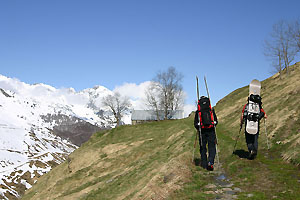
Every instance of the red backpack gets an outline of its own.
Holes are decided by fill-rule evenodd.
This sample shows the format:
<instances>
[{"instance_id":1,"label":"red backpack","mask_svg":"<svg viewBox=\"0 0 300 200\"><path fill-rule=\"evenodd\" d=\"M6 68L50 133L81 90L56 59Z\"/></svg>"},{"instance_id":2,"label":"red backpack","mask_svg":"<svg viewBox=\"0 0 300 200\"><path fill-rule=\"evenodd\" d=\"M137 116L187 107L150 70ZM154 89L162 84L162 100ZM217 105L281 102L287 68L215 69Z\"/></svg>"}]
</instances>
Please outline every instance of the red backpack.
<instances>
[{"instance_id":1,"label":"red backpack","mask_svg":"<svg viewBox=\"0 0 300 200\"><path fill-rule=\"evenodd\" d=\"M201 128L207 129L210 128L214 127L214 121L212 109L210 103L209 98L205 97L201 97L199 101L198 102L199 119Z\"/></svg>"}]
</instances>

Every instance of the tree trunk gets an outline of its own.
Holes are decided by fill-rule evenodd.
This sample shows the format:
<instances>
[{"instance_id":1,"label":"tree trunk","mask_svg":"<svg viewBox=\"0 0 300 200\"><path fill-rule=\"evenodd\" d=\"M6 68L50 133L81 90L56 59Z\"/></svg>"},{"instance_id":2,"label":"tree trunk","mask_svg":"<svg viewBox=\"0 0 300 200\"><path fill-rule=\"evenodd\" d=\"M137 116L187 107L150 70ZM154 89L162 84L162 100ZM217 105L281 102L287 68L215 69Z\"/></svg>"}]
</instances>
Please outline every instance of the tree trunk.
<instances>
[{"instance_id":1,"label":"tree trunk","mask_svg":"<svg viewBox=\"0 0 300 200\"><path fill-rule=\"evenodd\" d=\"M165 98L164 107L164 120L168 119L167 118L168 103L168 98L167 100L168 96L165 91L165 95L164 100Z\"/></svg>"},{"instance_id":2,"label":"tree trunk","mask_svg":"<svg viewBox=\"0 0 300 200\"><path fill-rule=\"evenodd\" d=\"M282 68L281 65L282 67L281 60L281 56L279 53L279 67L280 81L282 78Z\"/></svg>"},{"instance_id":3,"label":"tree trunk","mask_svg":"<svg viewBox=\"0 0 300 200\"><path fill-rule=\"evenodd\" d=\"M168 113L168 108L167 104L165 104L164 111L164 116L165 114L164 118L166 121L167 118L167 113L168 115L167 111Z\"/></svg>"},{"instance_id":4,"label":"tree trunk","mask_svg":"<svg viewBox=\"0 0 300 200\"><path fill-rule=\"evenodd\" d=\"M157 119L157 121L160 121L159 115L159 111L157 106L157 104L155 108Z\"/></svg>"}]
</instances>

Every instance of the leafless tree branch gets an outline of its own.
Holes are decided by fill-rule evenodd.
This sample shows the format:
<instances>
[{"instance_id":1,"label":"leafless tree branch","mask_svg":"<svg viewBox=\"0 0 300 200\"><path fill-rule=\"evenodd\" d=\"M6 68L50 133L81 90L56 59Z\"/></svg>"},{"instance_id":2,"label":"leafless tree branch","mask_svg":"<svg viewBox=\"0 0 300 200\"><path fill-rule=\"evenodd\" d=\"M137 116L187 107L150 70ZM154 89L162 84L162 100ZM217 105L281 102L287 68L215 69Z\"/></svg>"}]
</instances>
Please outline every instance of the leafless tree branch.
<instances>
[{"instance_id":1,"label":"leafless tree branch","mask_svg":"<svg viewBox=\"0 0 300 200\"><path fill-rule=\"evenodd\" d=\"M282 71L285 70L288 76L289 72L289 66L294 59L297 53L297 49L295 45L295 35L294 31L293 26L285 21L283 20L282 20L277 23L273 25L273 28L271 33L269 37L264 43L264 52L265 56L270 58L272 61L273 66L276 71L280 73L280 79L282 76Z\"/></svg>"},{"instance_id":2,"label":"leafless tree branch","mask_svg":"<svg viewBox=\"0 0 300 200\"><path fill-rule=\"evenodd\" d=\"M103 98L102 104L110 109L114 116L116 120L117 126L120 125L121 119L123 115L124 112L129 111L131 104L129 98L126 96L121 96L120 93L116 92L112 95L107 95L107 96Z\"/></svg>"},{"instance_id":3,"label":"leafless tree branch","mask_svg":"<svg viewBox=\"0 0 300 200\"><path fill-rule=\"evenodd\" d=\"M147 104L155 110L158 117L158 109L162 109L164 112L164 119L168 119L168 110L174 110L179 109L183 106L184 98L183 91L181 83L183 78L182 74L176 71L177 70L173 67L169 67L166 71L158 72L154 78L153 79L153 83L149 86L151 87L147 88L145 92L147 97Z\"/></svg>"}]
</instances>

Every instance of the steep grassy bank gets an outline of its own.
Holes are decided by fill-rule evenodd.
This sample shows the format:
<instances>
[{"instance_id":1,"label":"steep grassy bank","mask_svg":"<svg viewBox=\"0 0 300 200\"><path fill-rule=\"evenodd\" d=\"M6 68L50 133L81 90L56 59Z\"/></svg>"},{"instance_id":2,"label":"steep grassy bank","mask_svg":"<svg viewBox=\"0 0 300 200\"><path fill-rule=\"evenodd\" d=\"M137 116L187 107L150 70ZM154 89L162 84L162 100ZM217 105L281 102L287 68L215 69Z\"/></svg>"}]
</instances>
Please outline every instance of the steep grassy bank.
<instances>
[{"instance_id":1,"label":"steep grassy bank","mask_svg":"<svg viewBox=\"0 0 300 200\"><path fill-rule=\"evenodd\" d=\"M235 140L239 132L239 121L242 108L246 101L248 94L248 86L236 90L217 103L216 107L219 123L217 130L219 145L218 145L220 164L214 172L209 172L191 163L195 132L193 125L193 116L180 120L155 122L133 126L124 126L108 131L97 133L87 142L69 156L69 161L58 166L38 180L32 189L28 190L23 199L176 199L297 199L300 195L300 173L299 169L300 137L299 111L300 101L300 70L299 63L292 67L290 76L281 80L275 75L262 82L262 88L263 106L268 116L267 122L268 138L271 146L271 150L267 149L264 124L262 120L258 157L254 160L248 160L244 134L241 133L235 154L232 154ZM199 163L199 151L197 146L196 155L196 163Z\"/></svg>"},{"instance_id":2,"label":"steep grassy bank","mask_svg":"<svg viewBox=\"0 0 300 200\"><path fill-rule=\"evenodd\" d=\"M300 62L291 67L291 72L289 76L282 79L276 74L262 82L262 89L263 107L268 116L266 125L262 119L261 123L259 142L259 153L257 159L252 161L244 158L247 156L247 148L245 142L245 138L242 130L238 143L235 154L231 156L229 156L233 149L233 144L237 138L239 127L239 118L241 114L242 107L246 102L248 91L248 86L239 89L233 92L224 98L215 106L221 123L220 130L223 143L221 143L223 163L225 170L235 185L241 188L245 193L241 193L239 198L244 199L250 192L253 196L252 199L298 199L300 195L300 173L299 169L300 159ZM270 150L267 149L267 140L270 145Z\"/></svg>"},{"instance_id":3,"label":"steep grassy bank","mask_svg":"<svg viewBox=\"0 0 300 200\"><path fill-rule=\"evenodd\" d=\"M235 140L231 138L230 134L235 134L235 132L229 131L227 129L224 125L220 124L217 129L219 143L218 148L219 150L220 164L214 172L209 172L197 166L192 166L191 170L193 175L190 181L185 184L183 189L175 191L168 199L172 200L205 199L259 199L263 200L268 199L278 199L285 200L290 199L292 200L299 199L300 193L300 172L298 167L290 163L283 160L276 148L269 150L261 145L257 159L253 160L247 160L247 150L244 139L240 139L236 149L238 153L232 154ZM199 153L197 153L196 157L200 157ZM260 141L264 139L261 137Z\"/></svg>"},{"instance_id":4,"label":"steep grassy bank","mask_svg":"<svg viewBox=\"0 0 300 200\"><path fill-rule=\"evenodd\" d=\"M152 199L166 198L174 190L180 189L185 182L190 179L191 175L190 164L191 166L191 151L192 139L194 131L191 123L191 119L184 119L182 120L155 122L132 126L124 126L104 132L97 133L86 143L76 151L70 155L69 163L66 162L55 168L49 173L42 177L33 188L29 190L23 199Z\"/></svg>"},{"instance_id":5,"label":"steep grassy bank","mask_svg":"<svg viewBox=\"0 0 300 200\"><path fill-rule=\"evenodd\" d=\"M264 127L264 121L262 121L259 142L259 152L258 157L254 160L247 160L248 154L244 134L242 129L234 155L233 150L236 139L239 133L239 125L242 107L247 102L248 91L248 86L238 89L234 91L217 103L215 108L218 116L219 122L217 129L219 144L219 154L221 166L214 172L208 172L198 167L192 167L193 176L183 189L173 193L169 199L299 199L300 193L300 172L299 168L300 144L300 108L300 62L291 67L292 71L289 77L285 77L281 80L277 74L262 82L262 88L263 106L268 116L266 127L267 127L268 138L271 148L267 150L267 140ZM220 183L220 178L224 181Z\"/></svg>"},{"instance_id":6,"label":"steep grassy bank","mask_svg":"<svg viewBox=\"0 0 300 200\"><path fill-rule=\"evenodd\" d=\"M300 165L300 62L290 67L291 71L289 77L285 76L281 80L278 73L262 82L262 94L263 107L268 116L266 123L266 125L268 136L272 150L278 152L283 159L291 162L296 165ZM248 86L241 88L234 91L218 102L216 106L216 110L220 121L229 134L227 135L234 139L235 139L238 133L241 113L243 106L247 101L248 93ZM260 147L266 147L265 126L264 121L262 120L260 132ZM239 139L244 142L244 136Z\"/></svg>"}]
</instances>

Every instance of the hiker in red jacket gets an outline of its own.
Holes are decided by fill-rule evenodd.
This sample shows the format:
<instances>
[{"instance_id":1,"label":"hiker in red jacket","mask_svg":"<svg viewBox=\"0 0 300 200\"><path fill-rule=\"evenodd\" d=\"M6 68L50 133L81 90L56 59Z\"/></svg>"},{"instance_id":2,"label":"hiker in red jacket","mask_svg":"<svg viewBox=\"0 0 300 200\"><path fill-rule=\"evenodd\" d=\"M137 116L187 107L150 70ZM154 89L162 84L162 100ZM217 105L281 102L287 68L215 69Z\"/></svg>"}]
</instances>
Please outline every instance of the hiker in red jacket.
<instances>
[{"instance_id":1,"label":"hiker in red jacket","mask_svg":"<svg viewBox=\"0 0 300 200\"><path fill-rule=\"evenodd\" d=\"M217 117L215 113L214 109L212 109L210 103L209 98L202 96L198 102L198 108L195 114L194 123L194 127L196 128L199 135L200 152L201 156L201 166L206 169L210 171L214 171L214 161L216 153L216 137L215 128L214 128L218 123ZM207 155L207 145L208 147L208 158Z\"/></svg>"}]
</instances>

